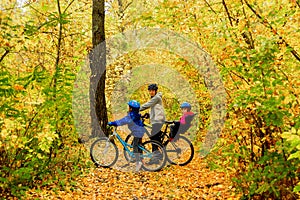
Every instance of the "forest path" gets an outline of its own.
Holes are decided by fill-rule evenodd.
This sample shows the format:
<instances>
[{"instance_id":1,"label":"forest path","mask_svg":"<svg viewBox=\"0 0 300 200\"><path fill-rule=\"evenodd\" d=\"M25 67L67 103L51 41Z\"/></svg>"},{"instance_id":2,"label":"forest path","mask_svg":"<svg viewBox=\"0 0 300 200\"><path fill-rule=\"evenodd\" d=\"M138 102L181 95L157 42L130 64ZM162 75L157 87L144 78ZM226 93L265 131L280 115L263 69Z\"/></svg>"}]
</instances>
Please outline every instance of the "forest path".
<instances>
[{"instance_id":1,"label":"forest path","mask_svg":"<svg viewBox=\"0 0 300 200\"><path fill-rule=\"evenodd\" d=\"M209 169L207 163L196 154L192 162L185 166L168 165L158 172L148 172L142 171L138 173L131 171L124 172L114 168L94 168L90 173L83 177L79 177L75 188L64 191L56 191L56 193L48 191L44 191L34 197L41 199L93 199L107 200L110 199L161 199L203 199L207 200L226 199L239 199L239 196L234 194L234 191L230 185L230 181L224 172L220 172Z\"/></svg>"}]
</instances>

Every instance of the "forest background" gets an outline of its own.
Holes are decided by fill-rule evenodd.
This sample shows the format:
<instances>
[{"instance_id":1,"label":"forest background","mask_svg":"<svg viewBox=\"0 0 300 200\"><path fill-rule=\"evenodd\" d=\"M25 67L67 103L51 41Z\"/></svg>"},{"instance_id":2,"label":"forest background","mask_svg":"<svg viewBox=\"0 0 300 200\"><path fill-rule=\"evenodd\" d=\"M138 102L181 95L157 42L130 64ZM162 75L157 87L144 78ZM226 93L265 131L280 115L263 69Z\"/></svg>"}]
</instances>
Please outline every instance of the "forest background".
<instances>
[{"instance_id":1,"label":"forest background","mask_svg":"<svg viewBox=\"0 0 300 200\"><path fill-rule=\"evenodd\" d=\"M248 198L259 197L298 199L300 190L299 180L300 144L299 90L300 36L300 0L265 1L257 0L228 1L223 0L197 1L157 0L150 1L108 0L105 5L106 12L105 31L107 39L118 34L147 27L164 29L176 32L195 42L209 54L221 74L227 97L225 125L213 151L205 158L210 167L224 171L231 177L232 184L237 192ZM74 83L81 68L87 65L87 56L92 48L92 2L86 0L26 1L2 0L0 12L1 19L0 56L1 69L0 76L0 129L0 193L4 195L22 197L28 189L41 185L45 187L55 184L63 189L67 184L76 187L75 179L79 174L87 173L90 168L88 153L84 145L78 143L78 132L75 126L72 107ZM188 82L196 95L199 116L196 131L195 144L201 146L209 125L212 106L209 92L202 76L196 68L182 57L164 50L143 49L122 55L106 68L106 96L109 118L112 119L111 106L111 97L117 84L126 77L130 82L131 72L142 73L137 67L150 63L159 63L155 68L173 69ZM167 85L162 85L167 116L178 117L179 97L174 95ZM144 102L148 99L146 83L130 96Z\"/></svg>"}]
</instances>

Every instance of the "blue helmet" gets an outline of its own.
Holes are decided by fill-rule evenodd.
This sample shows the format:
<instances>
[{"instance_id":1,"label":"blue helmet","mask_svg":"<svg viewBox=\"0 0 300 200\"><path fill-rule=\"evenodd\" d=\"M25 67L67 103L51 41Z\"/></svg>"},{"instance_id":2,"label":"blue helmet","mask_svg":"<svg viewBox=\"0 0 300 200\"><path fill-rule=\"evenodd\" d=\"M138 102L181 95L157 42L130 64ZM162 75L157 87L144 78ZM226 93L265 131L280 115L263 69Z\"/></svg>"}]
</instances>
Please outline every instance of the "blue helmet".
<instances>
[{"instance_id":1,"label":"blue helmet","mask_svg":"<svg viewBox=\"0 0 300 200\"><path fill-rule=\"evenodd\" d=\"M140 108L140 103L138 101L134 100L131 100L127 103L130 107L138 109Z\"/></svg>"},{"instance_id":2,"label":"blue helmet","mask_svg":"<svg viewBox=\"0 0 300 200\"><path fill-rule=\"evenodd\" d=\"M157 84L152 84L148 85L148 90L156 90L154 91L158 90L158 88Z\"/></svg>"},{"instance_id":3,"label":"blue helmet","mask_svg":"<svg viewBox=\"0 0 300 200\"><path fill-rule=\"evenodd\" d=\"M180 108L189 108L190 109L191 108L191 104L190 104L187 102L183 102L180 106Z\"/></svg>"}]
</instances>

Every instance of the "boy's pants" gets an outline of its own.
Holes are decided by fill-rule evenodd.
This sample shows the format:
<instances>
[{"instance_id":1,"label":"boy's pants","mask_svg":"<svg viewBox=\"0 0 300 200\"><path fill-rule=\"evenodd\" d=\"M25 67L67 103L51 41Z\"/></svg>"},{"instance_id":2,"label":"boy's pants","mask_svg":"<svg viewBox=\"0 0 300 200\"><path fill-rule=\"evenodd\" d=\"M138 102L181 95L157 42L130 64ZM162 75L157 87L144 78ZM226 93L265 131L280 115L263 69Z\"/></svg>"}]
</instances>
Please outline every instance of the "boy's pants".
<instances>
[{"instance_id":1,"label":"boy's pants","mask_svg":"<svg viewBox=\"0 0 300 200\"><path fill-rule=\"evenodd\" d=\"M140 143L141 145L142 138L134 137L133 142L133 151L136 158L137 163L139 160L140 162L140 155L142 152L142 151L138 146Z\"/></svg>"}]
</instances>

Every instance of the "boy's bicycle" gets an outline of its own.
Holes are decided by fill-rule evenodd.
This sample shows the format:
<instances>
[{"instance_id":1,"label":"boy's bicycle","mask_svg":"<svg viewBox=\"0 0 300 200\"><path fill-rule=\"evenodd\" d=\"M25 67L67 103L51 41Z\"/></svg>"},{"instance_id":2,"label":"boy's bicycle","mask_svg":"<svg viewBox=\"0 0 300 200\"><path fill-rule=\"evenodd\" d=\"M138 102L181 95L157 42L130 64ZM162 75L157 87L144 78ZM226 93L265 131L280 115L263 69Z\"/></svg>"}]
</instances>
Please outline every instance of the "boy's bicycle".
<instances>
[{"instance_id":1,"label":"boy's bicycle","mask_svg":"<svg viewBox=\"0 0 300 200\"><path fill-rule=\"evenodd\" d=\"M164 147L167 154L167 159L169 163L182 166L186 165L192 161L194 154L194 148L192 142L186 137L178 133L175 137L171 139L169 135L169 125L176 123L173 121L165 121L165 127L162 132L161 134L161 138L160 140L163 147ZM134 136L128 135L125 140L125 142L131 144ZM144 123L145 127L151 128L151 126L147 124ZM147 129L147 133L148 137L150 135Z\"/></svg>"},{"instance_id":2,"label":"boy's bicycle","mask_svg":"<svg viewBox=\"0 0 300 200\"><path fill-rule=\"evenodd\" d=\"M133 145L126 142L120 136L116 131L117 127L115 127L113 133L108 136L110 137L101 137L94 142L91 146L90 151L90 155L92 160L96 166L107 167L111 167L118 161L119 151L116 145L112 142L113 138L117 138L117 140L121 143L124 148L124 155L127 161L131 161L135 160L135 155L133 152ZM158 142L152 140L148 140L139 145L140 158L142 162L142 169L149 171L158 171L164 167L166 163L166 154L165 150L162 145ZM150 160L155 158L159 153L160 157L159 162L155 163L150 163ZM158 150L151 152L153 147Z\"/></svg>"}]
</instances>

